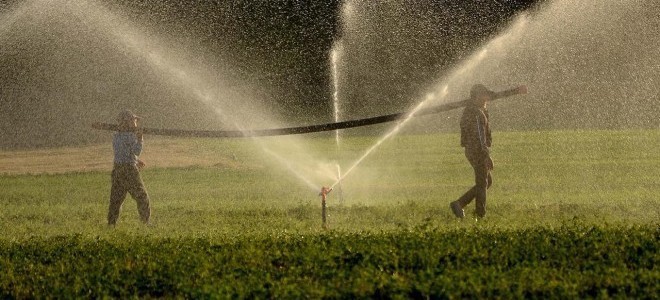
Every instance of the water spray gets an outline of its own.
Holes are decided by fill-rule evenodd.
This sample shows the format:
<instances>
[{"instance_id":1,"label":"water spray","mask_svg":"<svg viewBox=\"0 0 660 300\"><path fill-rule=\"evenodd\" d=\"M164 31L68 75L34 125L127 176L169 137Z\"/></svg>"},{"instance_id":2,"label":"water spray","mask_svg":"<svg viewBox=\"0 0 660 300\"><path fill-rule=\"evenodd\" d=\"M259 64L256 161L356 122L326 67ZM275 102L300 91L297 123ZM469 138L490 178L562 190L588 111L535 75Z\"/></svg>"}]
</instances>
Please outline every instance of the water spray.
<instances>
[{"instance_id":1,"label":"water spray","mask_svg":"<svg viewBox=\"0 0 660 300\"><path fill-rule=\"evenodd\" d=\"M333 85L332 84L333 92L332 96L333 100L334 121L339 122L339 76L338 63L339 65L339 59L343 48L341 40L334 42L333 48L331 52L331 61ZM337 169L337 176L338 180L341 178L341 168L339 164L340 150L340 130L335 130L335 137L336 147L337 161L336 165ZM337 186L337 192L340 204L343 204L343 191L339 180Z\"/></svg>"},{"instance_id":2,"label":"water spray","mask_svg":"<svg viewBox=\"0 0 660 300\"><path fill-rule=\"evenodd\" d=\"M339 200L339 202L342 206L344 202L343 195L343 190L341 186L341 178L343 178L342 176L341 169L340 165L338 163L336 164L337 170L337 183L332 186L331 188L337 187L337 193Z\"/></svg>"},{"instance_id":3,"label":"water spray","mask_svg":"<svg viewBox=\"0 0 660 300\"><path fill-rule=\"evenodd\" d=\"M321 197L322 213L322 225L323 229L328 229L327 220L327 212L326 199L327 195L334 189L323 186L320 191L319 196Z\"/></svg>"}]
</instances>

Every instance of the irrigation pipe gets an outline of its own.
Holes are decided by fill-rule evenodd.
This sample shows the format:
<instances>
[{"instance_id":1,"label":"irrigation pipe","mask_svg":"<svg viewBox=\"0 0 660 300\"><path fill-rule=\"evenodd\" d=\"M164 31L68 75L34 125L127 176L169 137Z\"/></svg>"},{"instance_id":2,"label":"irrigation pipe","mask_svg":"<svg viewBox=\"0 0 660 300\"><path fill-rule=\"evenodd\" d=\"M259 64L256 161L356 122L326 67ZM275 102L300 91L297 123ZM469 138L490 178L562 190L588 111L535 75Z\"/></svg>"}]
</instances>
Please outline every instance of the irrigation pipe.
<instances>
[{"instance_id":1,"label":"irrigation pipe","mask_svg":"<svg viewBox=\"0 0 660 300\"><path fill-rule=\"evenodd\" d=\"M141 130L143 134L167 136L188 137L211 137L218 138L241 137L252 137L275 136L301 134L351 128L371 125L394 121L407 118L409 113L405 112L368 118L338 122L314 125L271 129L249 130L197 130L175 129L140 127L136 130ZM470 99L434 106L423 109L416 113L415 116L434 114L464 107L469 103ZM116 131L120 131L119 125L110 123L104 123L98 122L92 124L93 129ZM520 93L518 87L500 92L495 92L492 100L499 99L515 95Z\"/></svg>"}]
</instances>

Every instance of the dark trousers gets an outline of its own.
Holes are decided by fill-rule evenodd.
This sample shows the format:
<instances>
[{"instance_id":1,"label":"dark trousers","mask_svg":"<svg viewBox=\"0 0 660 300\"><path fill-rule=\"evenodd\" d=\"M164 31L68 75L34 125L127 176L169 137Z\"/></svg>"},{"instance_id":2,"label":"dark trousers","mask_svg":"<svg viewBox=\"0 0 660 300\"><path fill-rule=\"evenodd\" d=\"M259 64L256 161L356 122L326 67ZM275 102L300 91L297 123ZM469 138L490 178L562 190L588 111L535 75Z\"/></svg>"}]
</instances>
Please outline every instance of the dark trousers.
<instances>
[{"instance_id":1,"label":"dark trousers","mask_svg":"<svg viewBox=\"0 0 660 300\"><path fill-rule=\"evenodd\" d=\"M145 188L137 167L133 165L115 165L112 172L112 180L108 218L108 224L115 225L119 216L122 205L128 192L136 201L141 221L145 223L149 223L150 213L150 208L149 197Z\"/></svg>"},{"instance_id":2,"label":"dark trousers","mask_svg":"<svg viewBox=\"0 0 660 300\"><path fill-rule=\"evenodd\" d=\"M476 213L477 217L484 217L486 213L486 206L487 190L492 184L492 178L490 170L486 164L484 156L477 151L472 151L467 148L466 147L465 154L474 171L475 179L475 185L458 199L457 201L463 209L475 199L476 199Z\"/></svg>"}]
</instances>

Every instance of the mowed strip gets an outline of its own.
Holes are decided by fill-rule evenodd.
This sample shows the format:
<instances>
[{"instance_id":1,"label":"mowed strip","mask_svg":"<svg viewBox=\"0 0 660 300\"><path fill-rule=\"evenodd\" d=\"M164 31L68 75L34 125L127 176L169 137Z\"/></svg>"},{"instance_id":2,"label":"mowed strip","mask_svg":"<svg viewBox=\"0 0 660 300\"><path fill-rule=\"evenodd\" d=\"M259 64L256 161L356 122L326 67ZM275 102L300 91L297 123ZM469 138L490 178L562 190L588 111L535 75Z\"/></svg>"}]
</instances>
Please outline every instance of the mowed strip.
<instances>
[{"instance_id":1,"label":"mowed strip","mask_svg":"<svg viewBox=\"0 0 660 300\"><path fill-rule=\"evenodd\" d=\"M34 174L57 174L75 172L110 171L113 163L112 144L107 144L32 150L0 151L0 174L7 175ZM148 167L153 168L185 167L194 166L222 166L232 168L237 168L241 166L225 153L215 153L205 148L196 147L194 140L186 139L148 139L145 143L145 149L141 157L146 162Z\"/></svg>"}]
</instances>

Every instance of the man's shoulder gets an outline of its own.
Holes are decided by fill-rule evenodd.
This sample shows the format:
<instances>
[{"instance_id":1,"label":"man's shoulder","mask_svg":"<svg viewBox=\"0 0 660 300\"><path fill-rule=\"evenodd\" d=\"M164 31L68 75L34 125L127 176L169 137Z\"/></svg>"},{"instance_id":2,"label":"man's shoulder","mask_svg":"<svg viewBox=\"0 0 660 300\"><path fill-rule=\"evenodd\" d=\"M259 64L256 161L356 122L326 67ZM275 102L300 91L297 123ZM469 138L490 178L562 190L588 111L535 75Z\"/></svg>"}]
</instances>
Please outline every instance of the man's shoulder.
<instances>
[{"instance_id":1,"label":"man's shoulder","mask_svg":"<svg viewBox=\"0 0 660 300\"><path fill-rule=\"evenodd\" d=\"M466 107L465 105L464 112L477 112L481 110L481 108L477 106L471 105L467 105Z\"/></svg>"},{"instance_id":2,"label":"man's shoulder","mask_svg":"<svg viewBox=\"0 0 660 300\"><path fill-rule=\"evenodd\" d=\"M485 108L476 107L474 106L466 106L463 112L463 115L479 115L486 114L487 112Z\"/></svg>"},{"instance_id":3,"label":"man's shoulder","mask_svg":"<svg viewBox=\"0 0 660 300\"><path fill-rule=\"evenodd\" d=\"M467 116L476 115L481 113L481 111L478 107L472 106L466 106L463 111L463 116Z\"/></svg>"},{"instance_id":4,"label":"man's shoulder","mask_svg":"<svg viewBox=\"0 0 660 300\"><path fill-rule=\"evenodd\" d=\"M131 139L135 139L135 134L132 132L123 131L119 131L114 133L114 139L120 140Z\"/></svg>"}]
</instances>

